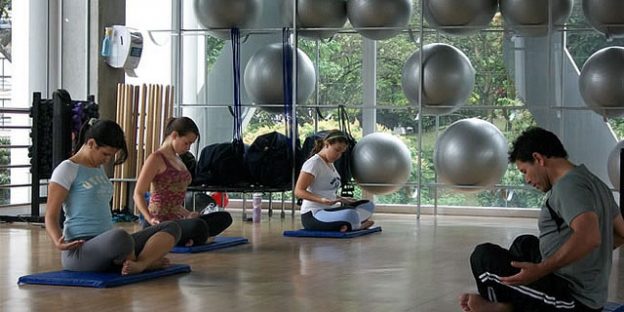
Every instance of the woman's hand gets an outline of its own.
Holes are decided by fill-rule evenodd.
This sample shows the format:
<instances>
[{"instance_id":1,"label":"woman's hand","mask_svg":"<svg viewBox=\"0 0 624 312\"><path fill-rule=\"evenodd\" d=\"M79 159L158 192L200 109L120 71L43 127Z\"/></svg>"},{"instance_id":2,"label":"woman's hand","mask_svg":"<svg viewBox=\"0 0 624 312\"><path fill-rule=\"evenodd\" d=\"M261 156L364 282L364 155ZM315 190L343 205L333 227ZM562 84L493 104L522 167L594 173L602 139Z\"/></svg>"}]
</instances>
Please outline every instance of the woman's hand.
<instances>
[{"instance_id":1,"label":"woman's hand","mask_svg":"<svg viewBox=\"0 0 624 312\"><path fill-rule=\"evenodd\" d=\"M195 211L191 212L185 217L188 219L195 218L199 217L199 212Z\"/></svg>"},{"instance_id":2,"label":"woman's hand","mask_svg":"<svg viewBox=\"0 0 624 312\"><path fill-rule=\"evenodd\" d=\"M77 240L69 242L66 242L64 238L65 238L63 234L62 236L60 236L58 240L55 241L55 246L60 250L69 250L76 249L80 247L84 244L85 240Z\"/></svg>"},{"instance_id":3,"label":"woman's hand","mask_svg":"<svg viewBox=\"0 0 624 312\"><path fill-rule=\"evenodd\" d=\"M340 200L338 199L331 200L323 197L322 199L321 197L320 203L326 205L330 206L340 202Z\"/></svg>"},{"instance_id":4,"label":"woman's hand","mask_svg":"<svg viewBox=\"0 0 624 312\"><path fill-rule=\"evenodd\" d=\"M348 205L356 202L356 200L352 198L344 197L338 197L339 202L344 205Z\"/></svg>"}]
</instances>

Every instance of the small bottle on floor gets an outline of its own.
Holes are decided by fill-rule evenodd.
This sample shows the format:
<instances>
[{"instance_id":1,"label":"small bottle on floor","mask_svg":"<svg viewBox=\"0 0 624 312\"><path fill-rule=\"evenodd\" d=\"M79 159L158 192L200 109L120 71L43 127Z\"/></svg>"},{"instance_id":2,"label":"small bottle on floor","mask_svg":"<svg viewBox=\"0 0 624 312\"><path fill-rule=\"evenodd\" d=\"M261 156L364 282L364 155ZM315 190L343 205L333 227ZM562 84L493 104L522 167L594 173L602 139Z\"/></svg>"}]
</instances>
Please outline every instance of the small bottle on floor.
<instances>
[{"instance_id":1,"label":"small bottle on floor","mask_svg":"<svg viewBox=\"0 0 624 312\"><path fill-rule=\"evenodd\" d=\"M253 196L252 207L253 205L252 218L252 222L254 223L258 223L261 221L262 205L262 194L260 193L254 193Z\"/></svg>"}]
</instances>

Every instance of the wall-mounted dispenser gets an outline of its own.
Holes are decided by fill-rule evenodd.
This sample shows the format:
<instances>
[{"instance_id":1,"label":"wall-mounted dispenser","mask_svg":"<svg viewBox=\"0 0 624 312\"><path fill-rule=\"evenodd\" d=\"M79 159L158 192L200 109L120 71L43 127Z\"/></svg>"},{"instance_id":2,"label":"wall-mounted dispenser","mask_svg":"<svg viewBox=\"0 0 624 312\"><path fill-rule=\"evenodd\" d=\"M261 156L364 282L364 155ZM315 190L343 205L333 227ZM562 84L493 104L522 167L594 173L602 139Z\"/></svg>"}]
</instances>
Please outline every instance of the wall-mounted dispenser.
<instances>
[{"instance_id":1,"label":"wall-mounted dispenser","mask_svg":"<svg viewBox=\"0 0 624 312\"><path fill-rule=\"evenodd\" d=\"M106 56L104 55L106 63L115 68L123 68L128 75L133 77L137 76L134 70L139 64L143 48L143 35L139 32L130 31L126 26L114 25L112 28L112 37L109 38L110 50L110 55Z\"/></svg>"}]
</instances>

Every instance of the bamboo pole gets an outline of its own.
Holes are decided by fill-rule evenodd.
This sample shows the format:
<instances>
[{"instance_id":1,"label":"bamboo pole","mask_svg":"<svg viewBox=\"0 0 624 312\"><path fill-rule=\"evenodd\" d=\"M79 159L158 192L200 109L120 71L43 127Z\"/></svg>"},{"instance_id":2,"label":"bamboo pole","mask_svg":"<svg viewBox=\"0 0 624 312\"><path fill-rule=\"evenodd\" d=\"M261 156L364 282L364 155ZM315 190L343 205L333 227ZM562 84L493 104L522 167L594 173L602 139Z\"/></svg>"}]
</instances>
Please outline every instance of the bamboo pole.
<instances>
[{"instance_id":1,"label":"bamboo pole","mask_svg":"<svg viewBox=\"0 0 624 312\"><path fill-rule=\"evenodd\" d=\"M141 96L140 103L138 111L138 129L137 152L137 157L136 176L138 177L142 168L144 162L145 154L145 134L146 128L145 124L146 116L147 92L147 85L143 84L141 87Z\"/></svg>"},{"instance_id":2,"label":"bamboo pole","mask_svg":"<svg viewBox=\"0 0 624 312\"><path fill-rule=\"evenodd\" d=\"M123 104L123 98L124 84L118 82L117 89L117 94L116 101L117 99L116 112L116 122L121 125L122 124ZM113 211L119 209L118 205L120 196L121 189L121 185L119 182L115 182L114 185ZM114 178L121 178L121 168L118 166L114 166Z\"/></svg>"},{"instance_id":3,"label":"bamboo pole","mask_svg":"<svg viewBox=\"0 0 624 312\"><path fill-rule=\"evenodd\" d=\"M147 124L145 131L146 131L145 148L145 154L148 155L152 153L152 148L154 132L154 121L153 117L154 111L154 85L149 83L147 92L148 96L147 107L147 112L146 116Z\"/></svg>"},{"instance_id":4,"label":"bamboo pole","mask_svg":"<svg viewBox=\"0 0 624 312\"><path fill-rule=\"evenodd\" d=\"M154 116L154 128L155 132L153 144L153 148L152 153L157 150L162 140L162 85L158 84L160 85L156 85L156 94Z\"/></svg>"}]
</instances>

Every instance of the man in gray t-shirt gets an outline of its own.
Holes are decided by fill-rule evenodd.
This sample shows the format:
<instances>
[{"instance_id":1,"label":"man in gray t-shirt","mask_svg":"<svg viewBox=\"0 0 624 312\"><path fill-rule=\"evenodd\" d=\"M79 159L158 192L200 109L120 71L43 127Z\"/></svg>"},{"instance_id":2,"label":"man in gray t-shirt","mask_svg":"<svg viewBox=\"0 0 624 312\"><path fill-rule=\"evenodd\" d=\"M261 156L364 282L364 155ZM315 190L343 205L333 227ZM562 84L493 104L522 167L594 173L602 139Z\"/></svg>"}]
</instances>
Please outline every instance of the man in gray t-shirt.
<instances>
[{"instance_id":1,"label":"man in gray t-shirt","mask_svg":"<svg viewBox=\"0 0 624 312\"><path fill-rule=\"evenodd\" d=\"M612 263L612 250L624 243L624 221L610 189L584 166L571 163L559 139L552 132L536 127L525 131L515 141L509 155L509 159L523 175L527 183L547 194L539 218L539 238L531 235L523 235L515 239L509 249L488 243L477 246L471 256L471 267L477 283L479 294L464 294L460 296L460 305L464 311L601 311L607 299L607 286Z\"/></svg>"}]
</instances>

